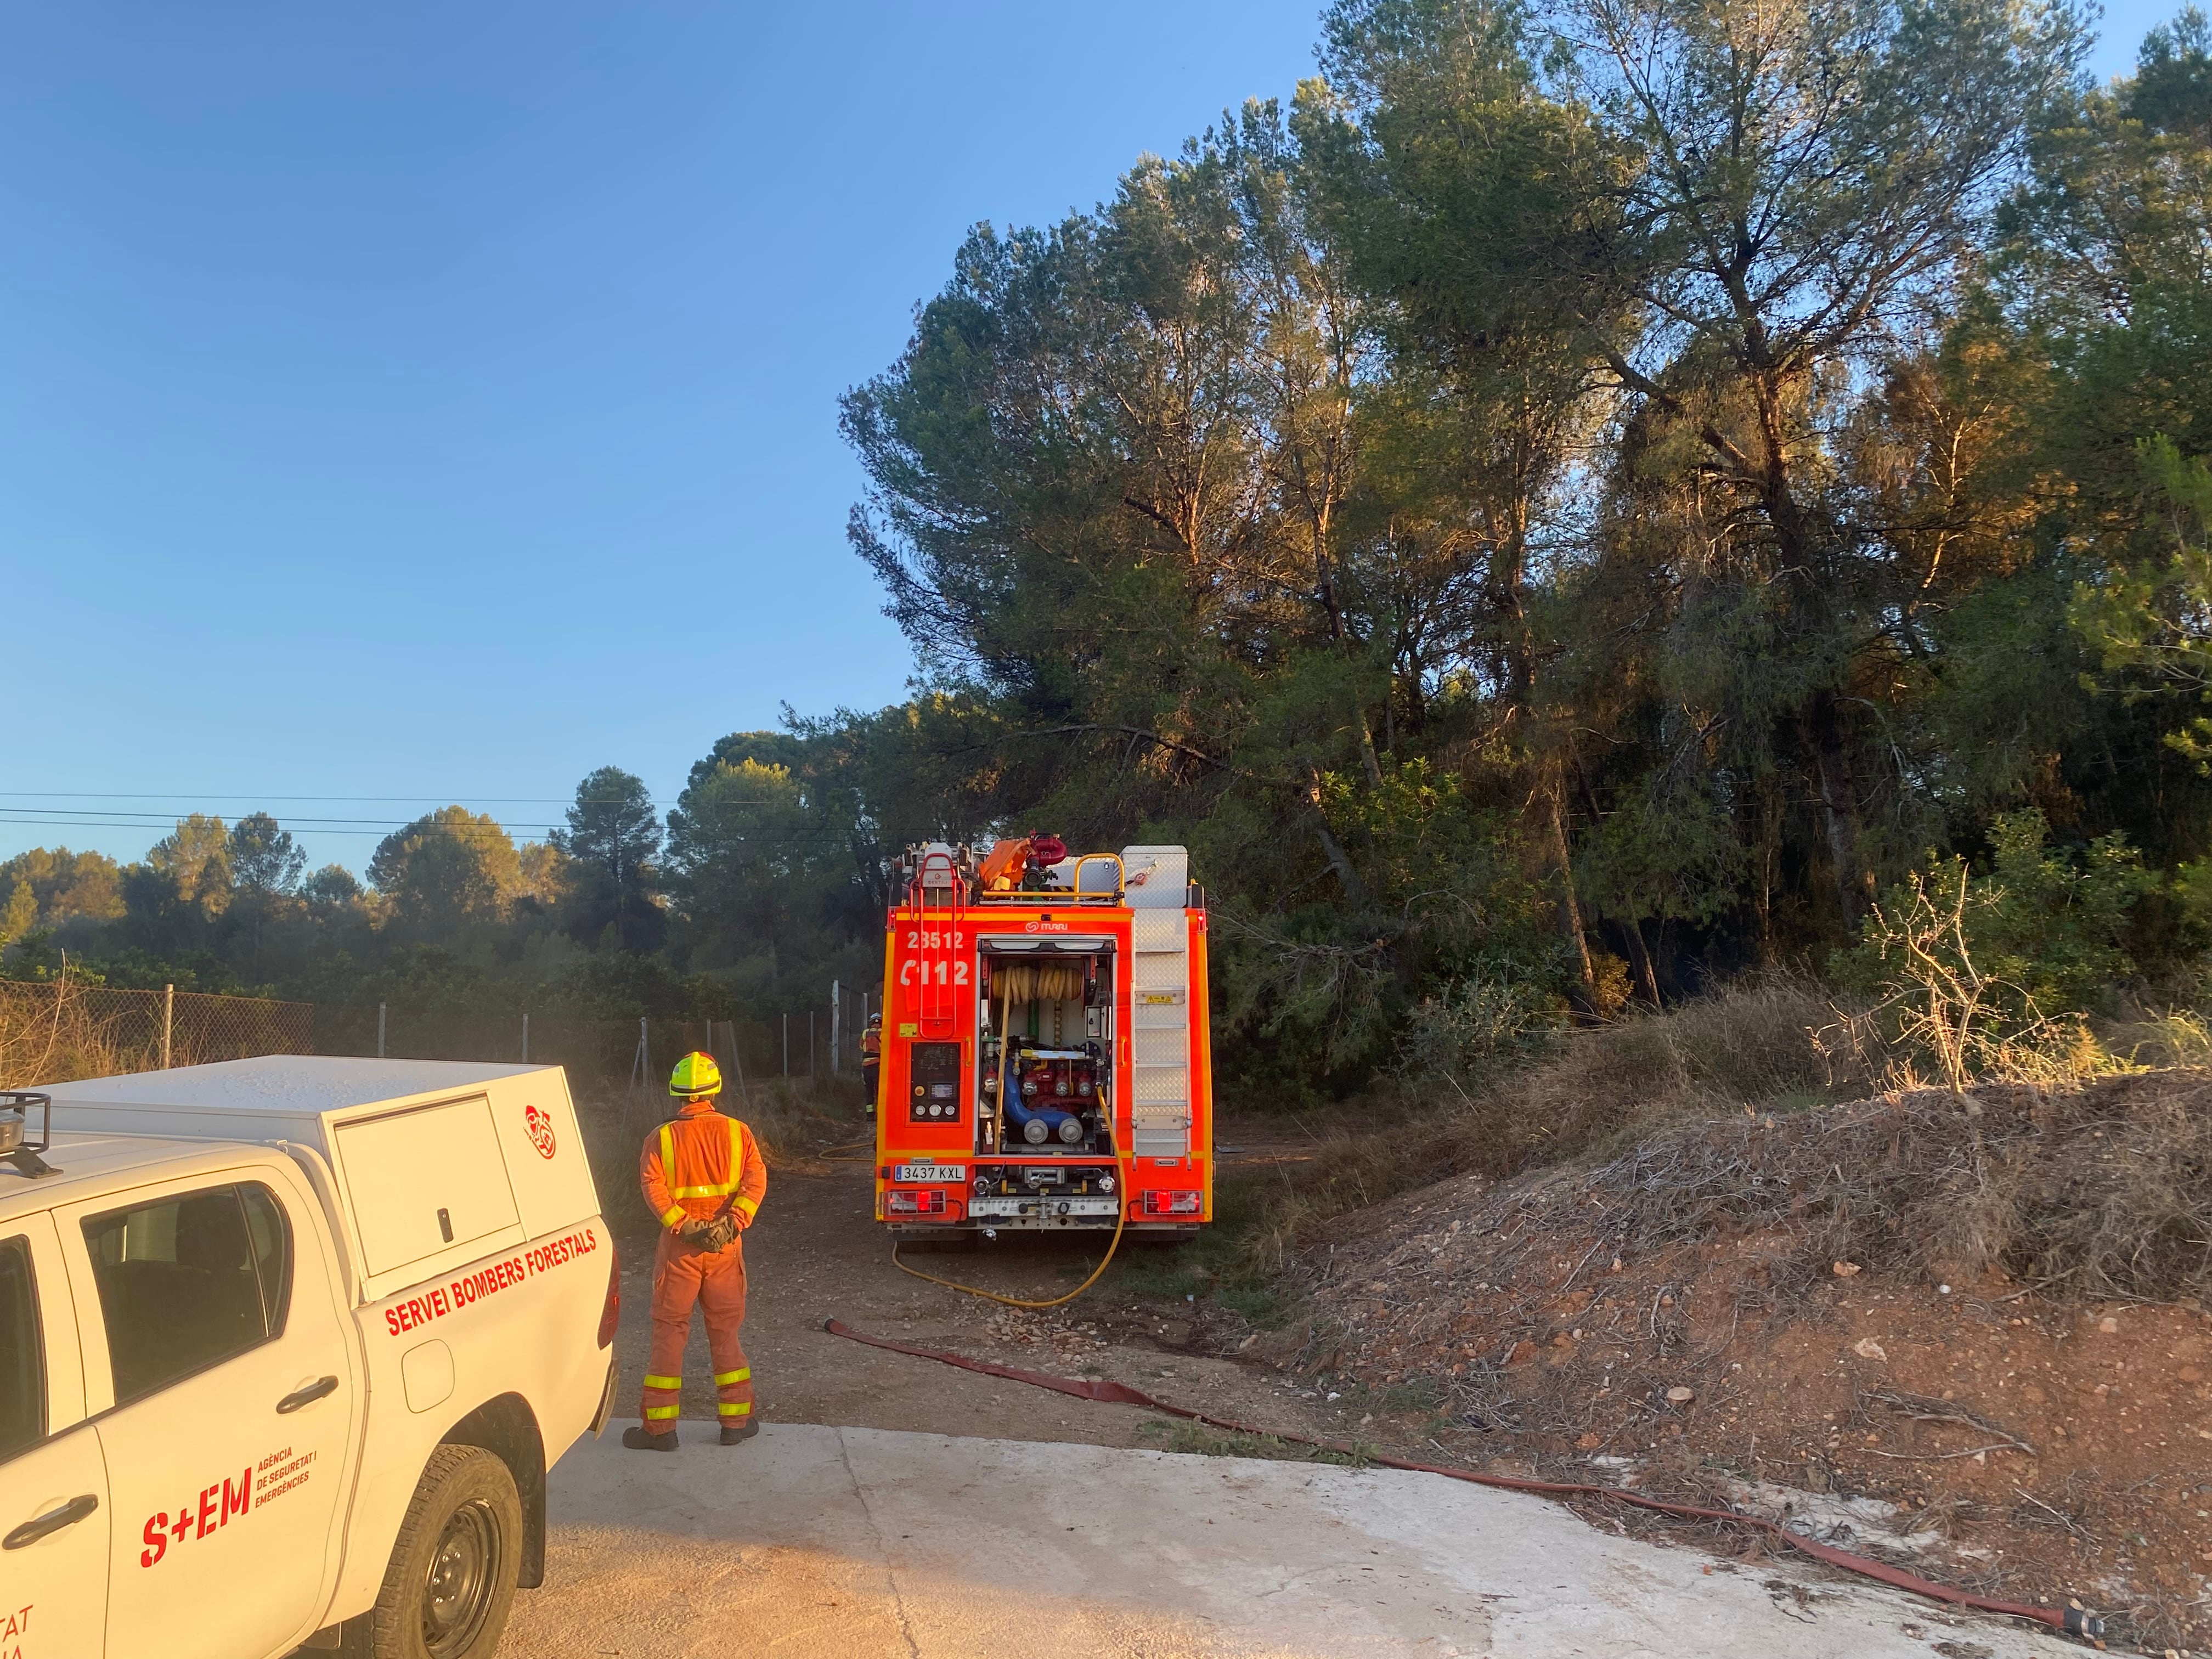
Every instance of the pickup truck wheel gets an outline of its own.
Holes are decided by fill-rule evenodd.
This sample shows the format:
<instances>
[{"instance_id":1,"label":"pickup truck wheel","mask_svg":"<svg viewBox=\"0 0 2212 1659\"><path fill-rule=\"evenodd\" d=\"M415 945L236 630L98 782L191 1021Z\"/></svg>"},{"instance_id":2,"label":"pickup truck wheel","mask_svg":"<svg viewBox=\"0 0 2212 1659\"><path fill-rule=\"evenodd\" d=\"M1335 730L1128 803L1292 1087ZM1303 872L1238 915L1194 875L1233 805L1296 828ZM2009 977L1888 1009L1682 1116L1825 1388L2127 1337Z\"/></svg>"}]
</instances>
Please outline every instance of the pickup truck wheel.
<instances>
[{"instance_id":1,"label":"pickup truck wheel","mask_svg":"<svg viewBox=\"0 0 2212 1659\"><path fill-rule=\"evenodd\" d=\"M488 1449L444 1444L433 1452L409 1506L372 1617L372 1659L489 1659L497 1647L509 1615L518 1581L524 1526L520 1498L507 1464Z\"/></svg>"}]
</instances>

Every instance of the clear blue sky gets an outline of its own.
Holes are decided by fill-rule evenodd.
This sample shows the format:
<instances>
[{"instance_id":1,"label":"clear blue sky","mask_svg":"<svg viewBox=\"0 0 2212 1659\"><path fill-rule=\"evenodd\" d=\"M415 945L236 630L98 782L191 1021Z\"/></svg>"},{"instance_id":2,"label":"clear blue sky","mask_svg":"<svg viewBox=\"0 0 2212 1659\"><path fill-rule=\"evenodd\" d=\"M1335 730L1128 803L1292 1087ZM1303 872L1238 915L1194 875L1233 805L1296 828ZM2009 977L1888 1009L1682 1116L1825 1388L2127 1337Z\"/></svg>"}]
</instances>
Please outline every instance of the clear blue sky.
<instances>
[{"instance_id":1,"label":"clear blue sky","mask_svg":"<svg viewBox=\"0 0 2212 1659\"><path fill-rule=\"evenodd\" d=\"M843 530L861 480L836 429L836 394L890 362L971 222L1033 223L1096 202L1139 152L1171 149L1246 95L1285 95L1313 67L1314 0L813 5L385 0L377 5L16 3L0 7L0 592L8 603L0 807L59 807L69 823L0 823L0 854L60 842L135 858L179 811L394 821L450 799L482 805L533 838L586 770L610 762L641 773L665 805L693 760L723 732L899 696L910 662ZM2117 73L2165 5L2117 5L2095 68ZM362 865L374 836L304 833L314 860Z\"/></svg>"}]
</instances>

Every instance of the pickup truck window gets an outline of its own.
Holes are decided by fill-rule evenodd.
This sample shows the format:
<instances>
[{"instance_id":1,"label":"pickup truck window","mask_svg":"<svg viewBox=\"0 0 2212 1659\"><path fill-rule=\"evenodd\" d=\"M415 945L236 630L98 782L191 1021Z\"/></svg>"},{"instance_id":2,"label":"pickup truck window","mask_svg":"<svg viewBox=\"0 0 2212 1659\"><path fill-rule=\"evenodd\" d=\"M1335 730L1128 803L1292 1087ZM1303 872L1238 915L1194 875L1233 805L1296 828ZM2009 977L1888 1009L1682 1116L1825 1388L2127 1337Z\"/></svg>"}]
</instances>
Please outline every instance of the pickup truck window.
<instances>
[{"instance_id":1,"label":"pickup truck window","mask_svg":"<svg viewBox=\"0 0 2212 1659\"><path fill-rule=\"evenodd\" d=\"M0 1241L0 1461L40 1442L46 1432L44 1356L29 1255L21 1237Z\"/></svg>"},{"instance_id":2,"label":"pickup truck window","mask_svg":"<svg viewBox=\"0 0 2212 1659\"><path fill-rule=\"evenodd\" d=\"M173 1196L89 1218L82 1224L107 1334L117 1406L126 1405L281 1334L289 1288L290 1241L288 1224L272 1193L258 1183L244 1183Z\"/></svg>"}]
</instances>

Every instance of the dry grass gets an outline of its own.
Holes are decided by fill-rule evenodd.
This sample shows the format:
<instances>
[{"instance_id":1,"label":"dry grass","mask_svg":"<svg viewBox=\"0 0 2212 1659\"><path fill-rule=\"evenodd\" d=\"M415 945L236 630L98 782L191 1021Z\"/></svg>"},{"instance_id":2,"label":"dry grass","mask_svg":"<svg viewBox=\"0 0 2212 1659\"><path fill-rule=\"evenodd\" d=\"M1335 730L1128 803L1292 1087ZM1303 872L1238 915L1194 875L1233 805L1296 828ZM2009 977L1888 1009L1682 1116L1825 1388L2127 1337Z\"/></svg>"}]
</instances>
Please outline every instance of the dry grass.
<instances>
[{"instance_id":1,"label":"dry grass","mask_svg":"<svg viewBox=\"0 0 2212 1659\"><path fill-rule=\"evenodd\" d=\"M2081 1087L1990 1086L1966 1097L1939 1090L1889 1096L1784 1119L1753 1115L1676 1127L1653 1135L1577 1183L1580 1201L1601 1207L1607 1229L1641 1250L1753 1230L1784 1230L1808 1279L1837 1259L1876 1269L1946 1278L1996 1267L2018 1280L2068 1296L2166 1301L2212 1296L2212 1073L2189 1068L2110 1077ZM1590 1212L1567 1206L1559 1219L1586 1228Z\"/></svg>"},{"instance_id":2,"label":"dry grass","mask_svg":"<svg viewBox=\"0 0 2212 1659\"><path fill-rule=\"evenodd\" d=\"M2177 1010L2106 1024L2097 1031L2102 1047L2112 1058L2115 1070L2212 1065L2212 1028L2198 1013Z\"/></svg>"},{"instance_id":3,"label":"dry grass","mask_svg":"<svg viewBox=\"0 0 2212 1659\"><path fill-rule=\"evenodd\" d=\"M1659 1015L1641 1015L1611 1025L1570 1033L1549 1060L1501 1078L1480 1094L1465 1098L1443 1125L1453 1169L1505 1176L1533 1163L1582 1157L1673 1122L1751 1105L1783 1110L1869 1093L1889 1058L1864 1042L1842 1047L1826 1036L1838 1022L1838 1010L1823 988L1796 975L1778 973L1741 978L1721 991Z\"/></svg>"},{"instance_id":4,"label":"dry grass","mask_svg":"<svg viewBox=\"0 0 2212 1659\"><path fill-rule=\"evenodd\" d=\"M1444 1176L1468 1172L1507 1176L1531 1165L1590 1157L1656 1128L1757 1102L1803 1104L1868 1092L1863 1062L1827 1053L1814 1034L1836 1015L1821 988L1797 976L1777 975L1741 979L1722 992L1672 1011L1563 1035L1545 1059L1499 1073L1471 1094L1443 1078L1363 1102L1322 1132L1314 1153L1292 1176L1282 1170L1224 1178L1217 1194L1218 1225L1200 1250L1213 1270L1251 1295L1273 1279L1324 1222Z\"/></svg>"},{"instance_id":5,"label":"dry grass","mask_svg":"<svg viewBox=\"0 0 2212 1659\"><path fill-rule=\"evenodd\" d=\"M103 987L68 977L57 981L0 981L0 1088L33 1088L77 1079L138 1073L169 1064L185 1066L258 1055L313 1051L313 1011L312 1006L252 998Z\"/></svg>"},{"instance_id":6,"label":"dry grass","mask_svg":"<svg viewBox=\"0 0 2212 1659\"><path fill-rule=\"evenodd\" d=\"M2063 1284L2069 1295L2212 1301L2212 1073L2192 1067L2117 1078L2035 1102L2027 1115L2031 1127L1990 1149L1972 1201L1949 1226L1954 1245L2034 1284Z\"/></svg>"},{"instance_id":7,"label":"dry grass","mask_svg":"<svg viewBox=\"0 0 2212 1659\"><path fill-rule=\"evenodd\" d=\"M758 1139L771 1169L814 1161L828 1148L863 1139L872 1143L872 1126L858 1115L857 1091L850 1103L827 1091L811 1093L777 1079L754 1084L742 1095L732 1086L719 1103L722 1109L742 1120Z\"/></svg>"},{"instance_id":8,"label":"dry grass","mask_svg":"<svg viewBox=\"0 0 2212 1659\"><path fill-rule=\"evenodd\" d=\"M1283 1269L1307 1230L1329 1218L1375 1204L1450 1170L1455 1152L1448 1121L1393 1112L1382 1113L1363 1123L1334 1126L1321 1134L1310 1158L1293 1170L1284 1166L1224 1176L1217 1188L1217 1235L1236 1240L1234 1269L1247 1275L1271 1275Z\"/></svg>"},{"instance_id":9,"label":"dry grass","mask_svg":"<svg viewBox=\"0 0 2212 1659\"><path fill-rule=\"evenodd\" d=\"M83 997L69 986L55 990L41 986L37 998L0 996L0 1088L21 1089L81 1078L109 1076L141 1068L143 1060L138 1045L120 1042L108 1024L95 1016Z\"/></svg>"},{"instance_id":10,"label":"dry grass","mask_svg":"<svg viewBox=\"0 0 2212 1659\"><path fill-rule=\"evenodd\" d=\"M2064 1091L2003 1085L1968 1097L1933 1091L1859 1101L1780 1118L1746 1115L1671 1126L1601 1166L1492 1185L1466 1182L1392 1206L1346 1256L1310 1248L1294 1265L1312 1296L1293 1338L1313 1364L1340 1345L1358 1348L1358 1382L1389 1383L1423 1366L1443 1382L1463 1420L1556 1437L1555 1452L1587 1433L1615 1434L1620 1401L1656 1403L1677 1383L1706 1390L1743 1315L1790 1315L1845 1265L1873 1283L1984 1285L1990 1267L2014 1284L2005 1300L2036 1295L2046 1302L2203 1304L2212 1297L2212 1071L2191 1068L2129 1074ZM1748 1241L1751 1277L1704 1287L1723 1298L1698 1333L1689 1313L1709 1254Z\"/></svg>"},{"instance_id":11,"label":"dry grass","mask_svg":"<svg viewBox=\"0 0 2212 1659\"><path fill-rule=\"evenodd\" d=\"M1222 1218L1237 1244L1221 1267L1253 1281L1279 1272L1327 1220L1453 1173L1506 1177L1541 1164L1579 1165L1589 1172L1569 1181L1638 1250L1711 1237L1731 1229L1781 1227L1796 1237L1808 1273L1844 1257L1905 1271L1971 1272L1988 1265L2075 1295L2157 1298L2212 1295L2212 1073L2146 1060L2212 1060L2212 1033L2191 1017L2164 1017L2008 1057L2009 1081L1980 1085L1971 1098L1919 1086L1913 1050L1885 1048L1814 981L1780 974L1747 979L1672 1012L1567 1035L1547 1060L1501 1076L1476 1095L1387 1101L1331 1132L1294 1182L1280 1173L1224 1185ZM1589 1211L1562 1206L1560 1224L1586 1224Z\"/></svg>"},{"instance_id":12,"label":"dry grass","mask_svg":"<svg viewBox=\"0 0 2212 1659\"><path fill-rule=\"evenodd\" d=\"M2188 1389L2156 1360L2212 1296L2212 1068L2183 1067L2106 1076L2066 1088L2008 1084L1891 1095L1783 1115L1744 1112L1663 1126L1613 1158L1496 1182L1466 1178L1412 1194L1310 1244L1293 1273L1310 1294L1267 1353L1312 1371L1329 1389L1382 1390L1412 1376L1434 1379L1468 1437L1443 1437L1462 1455L1524 1459L1538 1474L1580 1468L1588 1456L1634 1456L1645 1488L1688 1496L1720 1470L1917 1503L1950 1489L2010 1504L2010 1480L1974 1482L1973 1449L2042 1447L2038 1492L2009 1522L2069 1531L2070 1553L1978 1527L1961 1541L1997 1545L2015 1595L2027 1571L2050 1583L2135 1581L2135 1632L2185 1640L2197 1612L2169 1592L2200 1543L2137 1486L2100 1522L2070 1492L2075 1477L2106 1491L2099 1464L2124 1455L2130 1477L2156 1468L2112 1443L2188 1428ZM2045 1439L2122 1352L2150 1363L2136 1387L2134 1430L2106 1418L2101 1437ZM2118 1301L2170 1304L2130 1316L2122 1348L2066 1340L2094 1322L2055 1312L2054 1303L2115 1312ZM1849 1364L1851 1338L1863 1332L1889 1344L1864 1367ZM1929 1444L1908 1425L1949 1424L1957 1438ZM2005 1389L2015 1363L2049 1392Z\"/></svg>"}]
</instances>

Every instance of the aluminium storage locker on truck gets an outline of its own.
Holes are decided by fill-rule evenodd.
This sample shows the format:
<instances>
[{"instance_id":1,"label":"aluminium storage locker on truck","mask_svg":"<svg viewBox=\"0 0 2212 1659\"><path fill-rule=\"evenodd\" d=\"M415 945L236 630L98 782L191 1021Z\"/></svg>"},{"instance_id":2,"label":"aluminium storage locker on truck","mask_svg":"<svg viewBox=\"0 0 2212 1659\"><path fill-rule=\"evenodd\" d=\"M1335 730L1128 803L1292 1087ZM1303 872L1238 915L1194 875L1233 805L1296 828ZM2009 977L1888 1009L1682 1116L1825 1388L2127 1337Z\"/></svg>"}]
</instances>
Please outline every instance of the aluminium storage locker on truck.
<instances>
[{"instance_id":1,"label":"aluminium storage locker on truck","mask_svg":"<svg viewBox=\"0 0 2212 1659\"><path fill-rule=\"evenodd\" d=\"M358 1301L367 1304L496 1251L586 1220L598 1205L563 1073L558 1066L319 1056L270 1056L67 1083L51 1087L56 1129L307 1147L326 1161L354 1259L350 1273Z\"/></svg>"}]
</instances>

